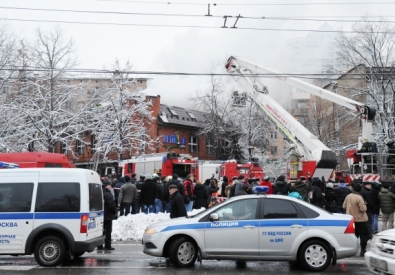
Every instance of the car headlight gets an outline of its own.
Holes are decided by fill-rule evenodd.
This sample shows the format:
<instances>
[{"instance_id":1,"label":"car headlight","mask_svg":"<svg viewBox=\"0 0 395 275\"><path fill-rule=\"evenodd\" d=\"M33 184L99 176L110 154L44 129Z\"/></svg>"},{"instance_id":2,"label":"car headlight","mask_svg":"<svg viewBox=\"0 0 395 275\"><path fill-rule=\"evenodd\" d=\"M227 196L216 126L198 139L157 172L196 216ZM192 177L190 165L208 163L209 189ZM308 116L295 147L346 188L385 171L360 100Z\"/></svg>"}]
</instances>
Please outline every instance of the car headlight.
<instances>
[{"instance_id":1,"label":"car headlight","mask_svg":"<svg viewBox=\"0 0 395 275\"><path fill-rule=\"evenodd\" d=\"M152 234L157 233L161 231L167 227L165 226L157 226L159 227L154 227L148 228L145 230L145 234Z\"/></svg>"}]
</instances>

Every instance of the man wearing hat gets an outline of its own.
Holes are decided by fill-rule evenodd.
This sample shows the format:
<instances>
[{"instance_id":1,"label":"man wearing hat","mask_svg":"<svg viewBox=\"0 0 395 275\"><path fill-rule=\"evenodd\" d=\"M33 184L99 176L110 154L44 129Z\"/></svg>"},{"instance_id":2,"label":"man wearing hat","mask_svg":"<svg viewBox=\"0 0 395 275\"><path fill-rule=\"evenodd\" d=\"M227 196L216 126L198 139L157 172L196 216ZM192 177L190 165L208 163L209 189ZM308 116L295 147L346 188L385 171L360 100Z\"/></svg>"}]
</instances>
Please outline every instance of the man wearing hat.
<instances>
[{"instance_id":1,"label":"man wearing hat","mask_svg":"<svg viewBox=\"0 0 395 275\"><path fill-rule=\"evenodd\" d=\"M185 207L183 196L178 192L177 185L173 184L172 184L167 188L169 189L170 199L170 217L171 219L181 217L186 217L187 213Z\"/></svg>"},{"instance_id":2,"label":"man wearing hat","mask_svg":"<svg viewBox=\"0 0 395 275\"><path fill-rule=\"evenodd\" d=\"M350 188L347 187L345 182L344 179L339 179L339 182L338 187L335 188L334 191L336 195L337 198L336 202L337 208L337 213L346 214L346 212L344 208L343 207L343 203L346 197L352 192Z\"/></svg>"},{"instance_id":3,"label":"man wearing hat","mask_svg":"<svg viewBox=\"0 0 395 275\"><path fill-rule=\"evenodd\" d=\"M108 250L114 250L114 249L111 245L112 222L114 220L117 213L117 210L114 198L112 194L111 193L111 181L107 181L103 183L103 187L104 209L104 214L103 235L105 235L105 249ZM104 248L102 244L101 246L97 247L98 250L102 250Z\"/></svg>"}]
</instances>

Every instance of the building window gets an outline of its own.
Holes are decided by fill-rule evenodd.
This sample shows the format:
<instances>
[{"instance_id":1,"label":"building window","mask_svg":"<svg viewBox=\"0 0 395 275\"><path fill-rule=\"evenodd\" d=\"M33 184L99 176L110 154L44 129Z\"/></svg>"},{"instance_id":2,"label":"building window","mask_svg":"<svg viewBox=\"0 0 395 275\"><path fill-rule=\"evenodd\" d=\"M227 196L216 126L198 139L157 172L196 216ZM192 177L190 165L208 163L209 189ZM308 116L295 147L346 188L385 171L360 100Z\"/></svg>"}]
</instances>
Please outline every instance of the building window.
<instances>
[{"instance_id":1,"label":"building window","mask_svg":"<svg viewBox=\"0 0 395 275\"><path fill-rule=\"evenodd\" d=\"M191 119L191 121L196 121L196 118L194 114L190 112L187 112L187 113Z\"/></svg>"},{"instance_id":2,"label":"building window","mask_svg":"<svg viewBox=\"0 0 395 275\"><path fill-rule=\"evenodd\" d=\"M91 137L91 145L90 146L92 149L96 147L97 140L96 139L94 135L91 135L90 139Z\"/></svg>"},{"instance_id":3,"label":"building window","mask_svg":"<svg viewBox=\"0 0 395 275\"><path fill-rule=\"evenodd\" d=\"M77 111L82 111L84 107L84 102L83 101L79 101L78 103L77 101Z\"/></svg>"},{"instance_id":4,"label":"building window","mask_svg":"<svg viewBox=\"0 0 395 275\"><path fill-rule=\"evenodd\" d=\"M84 149L85 145L84 142L78 139L76 141L76 150L79 155L83 155L84 153Z\"/></svg>"},{"instance_id":5,"label":"building window","mask_svg":"<svg viewBox=\"0 0 395 275\"><path fill-rule=\"evenodd\" d=\"M71 102L67 102L65 103L65 107L67 110L71 110L72 108L72 103Z\"/></svg>"},{"instance_id":6,"label":"building window","mask_svg":"<svg viewBox=\"0 0 395 275\"><path fill-rule=\"evenodd\" d=\"M208 140L206 140L206 146L207 154L214 154L214 147L212 141Z\"/></svg>"},{"instance_id":7,"label":"building window","mask_svg":"<svg viewBox=\"0 0 395 275\"><path fill-rule=\"evenodd\" d=\"M271 138L272 140L276 140L277 138L277 132L271 132Z\"/></svg>"},{"instance_id":8,"label":"building window","mask_svg":"<svg viewBox=\"0 0 395 275\"><path fill-rule=\"evenodd\" d=\"M277 146L271 146L270 151L271 149L271 155L277 155Z\"/></svg>"},{"instance_id":9,"label":"building window","mask_svg":"<svg viewBox=\"0 0 395 275\"><path fill-rule=\"evenodd\" d=\"M305 102L298 102L297 104L297 108L302 109L308 108L307 107L307 103Z\"/></svg>"},{"instance_id":10,"label":"building window","mask_svg":"<svg viewBox=\"0 0 395 275\"><path fill-rule=\"evenodd\" d=\"M168 108L168 109L172 116L174 116L178 118L178 114L177 113L174 109Z\"/></svg>"},{"instance_id":11,"label":"building window","mask_svg":"<svg viewBox=\"0 0 395 275\"><path fill-rule=\"evenodd\" d=\"M61 146L60 150L61 154L66 154L67 150L67 145L68 144L64 143L61 142L60 146Z\"/></svg>"},{"instance_id":12,"label":"building window","mask_svg":"<svg viewBox=\"0 0 395 275\"><path fill-rule=\"evenodd\" d=\"M198 137L190 137L189 142L189 152L192 153L198 152Z\"/></svg>"}]
</instances>

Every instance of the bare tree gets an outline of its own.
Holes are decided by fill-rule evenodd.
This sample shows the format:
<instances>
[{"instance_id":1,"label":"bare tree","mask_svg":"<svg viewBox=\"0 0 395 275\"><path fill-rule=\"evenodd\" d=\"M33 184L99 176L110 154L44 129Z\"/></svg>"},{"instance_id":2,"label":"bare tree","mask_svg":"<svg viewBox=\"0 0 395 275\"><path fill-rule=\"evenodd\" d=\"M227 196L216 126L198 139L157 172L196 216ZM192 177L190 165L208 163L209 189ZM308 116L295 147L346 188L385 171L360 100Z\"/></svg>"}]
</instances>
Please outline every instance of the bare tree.
<instances>
[{"instance_id":1,"label":"bare tree","mask_svg":"<svg viewBox=\"0 0 395 275\"><path fill-rule=\"evenodd\" d=\"M151 136L148 130L155 119L152 115L150 108L152 104L140 90L135 87L137 80L128 73L132 70L132 66L128 60L123 67L117 59L114 63L112 65L111 84L109 88L105 89L101 97L101 103L97 107L93 109L96 125L92 132L95 142L93 149L93 160L97 169L98 162L106 162L112 154L115 154L118 162L122 159L125 152L129 158L133 155L144 153L146 148L156 144L156 137Z\"/></svg>"},{"instance_id":2,"label":"bare tree","mask_svg":"<svg viewBox=\"0 0 395 275\"><path fill-rule=\"evenodd\" d=\"M79 95L79 85L72 85L67 81L72 77L67 74L76 64L74 43L71 39L67 39L59 27L55 27L52 31L47 32L37 29L34 42L22 47L19 55L21 65L17 88L13 96L12 108L21 117L23 128L18 131L18 142L12 150L19 151L44 151L53 152L57 143L66 144L68 151L81 134L89 129L87 123L87 105L72 109L68 103L76 101Z\"/></svg>"},{"instance_id":3,"label":"bare tree","mask_svg":"<svg viewBox=\"0 0 395 275\"><path fill-rule=\"evenodd\" d=\"M358 22L353 25L353 31L356 33L351 35L343 33L339 37L338 41L341 48L341 57L352 66L355 67L354 73L361 75L361 79L365 82L365 86L361 89L355 89L350 92L351 97L357 96L361 96L367 104L372 106L377 110L376 117L376 140L381 141L385 136L394 137L395 133L394 117L395 86L394 88L395 70L395 26L386 21L386 19L381 17L373 17L368 15L363 17L363 22Z\"/></svg>"},{"instance_id":4,"label":"bare tree","mask_svg":"<svg viewBox=\"0 0 395 275\"><path fill-rule=\"evenodd\" d=\"M205 112L205 120L200 131L200 135L204 136L208 142L212 145L215 151L216 160L227 157L235 141L237 142L238 136L237 130L233 128L234 125L232 120L229 120L232 112L232 101L225 90L223 86L221 78L212 76L210 79L210 85L208 89L204 91L197 91L196 96L192 98L196 108L201 111Z\"/></svg>"}]
</instances>

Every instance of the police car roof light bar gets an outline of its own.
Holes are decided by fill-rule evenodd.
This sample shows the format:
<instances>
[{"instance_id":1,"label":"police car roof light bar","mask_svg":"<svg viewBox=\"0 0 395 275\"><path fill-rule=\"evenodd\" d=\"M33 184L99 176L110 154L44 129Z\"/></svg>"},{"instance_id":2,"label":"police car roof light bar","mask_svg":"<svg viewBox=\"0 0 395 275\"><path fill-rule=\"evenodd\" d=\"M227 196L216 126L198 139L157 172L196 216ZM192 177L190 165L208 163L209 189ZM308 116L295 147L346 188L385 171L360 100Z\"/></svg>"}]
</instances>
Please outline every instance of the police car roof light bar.
<instances>
[{"instance_id":1,"label":"police car roof light bar","mask_svg":"<svg viewBox=\"0 0 395 275\"><path fill-rule=\"evenodd\" d=\"M1 162L0 160L0 169L9 168L18 168L21 167L17 164L13 163Z\"/></svg>"}]
</instances>

